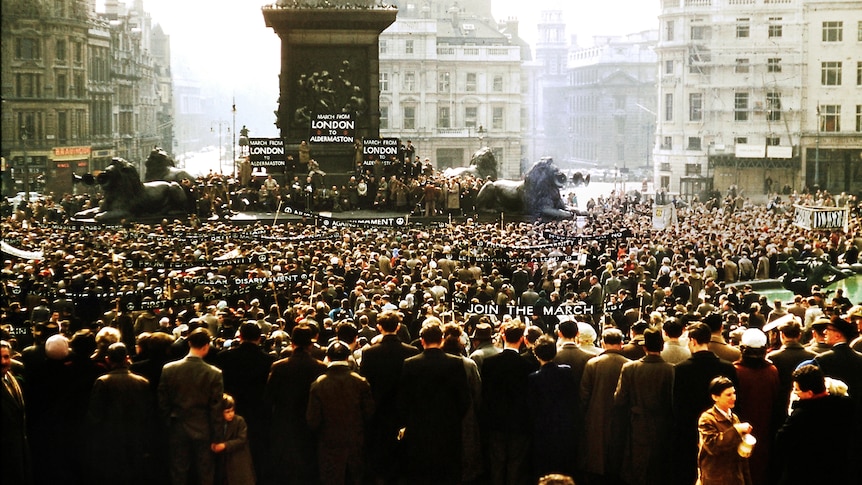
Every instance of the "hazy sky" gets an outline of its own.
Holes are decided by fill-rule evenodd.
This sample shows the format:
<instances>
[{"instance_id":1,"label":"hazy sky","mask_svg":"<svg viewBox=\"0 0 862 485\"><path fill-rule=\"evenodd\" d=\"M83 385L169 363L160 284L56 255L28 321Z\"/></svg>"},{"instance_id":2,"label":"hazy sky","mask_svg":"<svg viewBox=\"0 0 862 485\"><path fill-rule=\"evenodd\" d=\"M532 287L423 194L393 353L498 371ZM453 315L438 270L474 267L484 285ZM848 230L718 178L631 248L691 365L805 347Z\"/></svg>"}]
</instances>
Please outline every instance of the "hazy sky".
<instances>
[{"instance_id":1,"label":"hazy sky","mask_svg":"<svg viewBox=\"0 0 862 485\"><path fill-rule=\"evenodd\" d=\"M276 130L271 121L277 100L280 41L273 31L265 26L260 7L271 2L256 0L143 0L144 8L171 38L174 78L190 77L210 85L220 85L223 97L237 97L237 125L244 124L248 118L249 127L257 126L253 136L276 136ZM494 17L499 20L510 17L518 17L521 37L534 45L539 14L542 9L555 8L563 10L568 36L577 35L579 45L587 45L592 35L617 35L657 28L659 0L605 0L590 2L571 0L492 0ZM223 119L230 117L230 99L225 99ZM470 0L459 0L460 5L469 5ZM97 0L102 11L103 0ZM256 113L247 113L250 108Z\"/></svg>"}]
</instances>

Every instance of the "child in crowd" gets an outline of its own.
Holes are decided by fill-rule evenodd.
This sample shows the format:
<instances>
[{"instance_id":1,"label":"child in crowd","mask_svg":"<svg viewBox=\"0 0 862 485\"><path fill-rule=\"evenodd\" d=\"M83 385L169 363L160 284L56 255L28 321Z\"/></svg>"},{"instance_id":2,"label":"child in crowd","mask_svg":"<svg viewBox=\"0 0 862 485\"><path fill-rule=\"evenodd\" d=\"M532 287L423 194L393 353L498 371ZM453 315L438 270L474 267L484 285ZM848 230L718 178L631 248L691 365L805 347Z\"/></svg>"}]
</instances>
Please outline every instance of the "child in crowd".
<instances>
[{"instance_id":1,"label":"child in crowd","mask_svg":"<svg viewBox=\"0 0 862 485\"><path fill-rule=\"evenodd\" d=\"M245 420L235 413L235 400L231 395L223 394L223 413L224 421L221 427L217 432L217 437L221 440L211 444L211 450L217 454L216 483L220 485L254 485L256 481L247 435L247 426Z\"/></svg>"}]
</instances>

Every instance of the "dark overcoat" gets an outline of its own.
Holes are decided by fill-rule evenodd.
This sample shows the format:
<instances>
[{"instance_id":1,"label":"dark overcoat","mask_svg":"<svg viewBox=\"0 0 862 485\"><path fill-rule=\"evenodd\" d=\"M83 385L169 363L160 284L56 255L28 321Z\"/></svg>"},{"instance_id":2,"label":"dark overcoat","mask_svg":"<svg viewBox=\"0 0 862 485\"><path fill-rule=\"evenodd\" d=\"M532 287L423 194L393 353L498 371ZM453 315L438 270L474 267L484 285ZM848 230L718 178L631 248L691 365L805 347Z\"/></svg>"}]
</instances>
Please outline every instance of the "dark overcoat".
<instances>
[{"instance_id":1,"label":"dark overcoat","mask_svg":"<svg viewBox=\"0 0 862 485\"><path fill-rule=\"evenodd\" d=\"M630 485L660 485L668 483L670 474L669 453L673 419L672 406L673 366L656 355L647 355L640 359L627 363L622 368L620 378L614 397L614 405L628 417L623 427L625 439L621 477Z\"/></svg>"},{"instance_id":2,"label":"dark overcoat","mask_svg":"<svg viewBox=\"0 0 862 485\"><path fill-rule=\"evenodd\" d=\"M405 360L398 392L398 409L405 432L404 439L406 448L407 470L410 481L414 483L434 483L438 484L461 483L462 419L470 404L470 393L462 359L449 355L439 348L429 348L420 354Z\"/></svg>"}]
</instances>

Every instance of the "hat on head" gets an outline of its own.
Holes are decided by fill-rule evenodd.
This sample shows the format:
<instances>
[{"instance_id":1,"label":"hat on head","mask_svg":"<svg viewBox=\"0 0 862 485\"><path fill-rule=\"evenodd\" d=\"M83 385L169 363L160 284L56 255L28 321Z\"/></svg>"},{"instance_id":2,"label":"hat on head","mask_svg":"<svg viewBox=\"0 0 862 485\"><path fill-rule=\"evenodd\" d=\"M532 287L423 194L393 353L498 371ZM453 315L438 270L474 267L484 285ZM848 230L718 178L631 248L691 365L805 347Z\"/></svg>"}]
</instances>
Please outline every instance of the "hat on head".
<instances>
[{"instance_id":1,"label":"hat on head","mask_svg":"<svg viewBox=\"0 0 862 485\"><path fill-rule=\"evenodd\" d=\"M768 332L772 330L777 329L783 325L795 320L798 318L794 315L789 313L788 314L778 318L770 322L764 326L762 330L765 332Z\"/></svg>"},{"instance_id":2,"label":"hat on head","mask_svg":"<svg viewBox=\"0 0 862 485\"><path fill-rule=\"evenodd\" d=\"M842 318L849 320L855 318L862 318L862 305L856 305L851 307L845 315L842 315Z\"/></svg>"},{"instance_id":3,"label":"hat on head","mask_svg":"<svg viewBox=\"0 0 862 485\"><path fill-rule=\"evenodd\" d=\"M48 358L54 360L63 360L70 355L70 349L69 340L64 336L60 334L55 334L48 338L45 344L45 353Z\"/></svg>"},{"instance_id":4,"label":"hat on head","mask_svg":"<svg viewBox=\"0 0 862 485\"><path fill-rule=\"evenodd\" d=\"M812 322L811 327L815 329L821 330L827 326L830 322L831 321L827 318L823 317L819 317Z\"/></svg>"},{"instance_id":5,"label":"hat on head","mask_svg":"<svg viewBox=\"0 0 862 485\"><path fill-rule=\"evenodd\" d=\"M856 325L842 318L836 316L828 321L827 327L831 327L843 334L846 340L851 340L858 335Z\"/></svg>"},{"instance_id":6,"label":"hat on head","mask_svg":"<svg viewBox=\"0 0 862 485\"><path fill-rule=\"evenodd\" d=\"M664 343L663 339L662 332L656 328L647 328L644 332L644 339L642 345L648 349L656 349L656 351L661 351Z\"/></svg>"},{"instance_id":7,"label":"hat on head","mask_svg":"<svg viewBox=\"0 0 862 485\"><path fill-rule=\"evenodd\" d=\"M493 330L490 324L482 323L477 325L472 337L473 340L482 341L492 340L492 332Z\"/></svg>"},{"instance_id":8,"label":"hat on head","mask_svg":"<svg viewBox=\"0 0 862 485\"><path fill-rule=\"evenodd\" d=\"M741 338L740 345L749 348L764 348L768 342L766 335L762 330L755 328L751 328L744 331Z\"/></svg>"}]
</instances>

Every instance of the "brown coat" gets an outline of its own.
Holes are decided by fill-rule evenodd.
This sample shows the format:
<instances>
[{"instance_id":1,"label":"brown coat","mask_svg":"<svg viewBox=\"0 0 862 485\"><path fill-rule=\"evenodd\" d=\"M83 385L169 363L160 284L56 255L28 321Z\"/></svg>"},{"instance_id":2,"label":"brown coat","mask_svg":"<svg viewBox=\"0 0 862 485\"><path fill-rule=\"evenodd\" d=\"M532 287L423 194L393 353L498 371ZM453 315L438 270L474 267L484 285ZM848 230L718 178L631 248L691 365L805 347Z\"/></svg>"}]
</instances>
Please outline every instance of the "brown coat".
<instances>
[{"instance_id":1,"label":"brown coat","mask_svg":"<svg viewBox=\"0 0 862 485\"><path fill-rule=\"evenodd\" d=\"M348 483L360 483L363 472L363 463L365 439L364 430L374 411L374 403L370 386L365 378L351 371L345 363L337 362L329 366L324 373L310 387L306 416L309 426L317 435L318 459L319 470L322 483L345 483L345 474L348 473Z\"/></svg>"},{"instance_id":2,"label":"brown coat","mask_svg":"<svg viewBox=\"0 0 862 485\"><path fill-rule=\"evenodd\" d=\"M621 450L617 441L620 435L618 428L623 417L617 414L618 410L613 407L615 393L623 365L630 361L617 350L605 350L601 355L591 358L586 364L580 386L580 399L585 411L585 427L580 450L580 465L586 471L597 475L618 474L621 459L620 454Z\"/></svg>"},{"instance_id":3,"label":"brown coat","mask_svg":"<svg viewBox=\"0 0 862 485\"><path fill-rule=\"evenodd\" d=\"M725 417L713 407L701 414L698 424L699 438L698 468L699 474L698 485L751 485L748 460L738 454L737 449L742 440L742 436L733 426L740 422L736 414L732 415L732 420Z\"/></svg>"}]
</instances>

